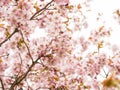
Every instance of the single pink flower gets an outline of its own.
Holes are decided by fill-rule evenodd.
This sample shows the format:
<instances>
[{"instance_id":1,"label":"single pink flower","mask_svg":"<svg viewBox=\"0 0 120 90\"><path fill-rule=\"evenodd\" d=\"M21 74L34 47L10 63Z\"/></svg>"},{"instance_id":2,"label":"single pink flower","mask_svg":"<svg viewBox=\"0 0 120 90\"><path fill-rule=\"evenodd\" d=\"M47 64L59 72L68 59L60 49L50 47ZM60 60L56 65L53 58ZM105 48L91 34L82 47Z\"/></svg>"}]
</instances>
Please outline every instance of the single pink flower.
<instances>
[{"instance_id":1,"label":"single pink flower","mask_svg":"<svg viewBox=\"0 0 120 90\"><path fill-rule=\"evenodd\" d=\"M69 3L69 0L55 0L56 3L60 5L65 5Z\"/></svg>"}]
</instances>

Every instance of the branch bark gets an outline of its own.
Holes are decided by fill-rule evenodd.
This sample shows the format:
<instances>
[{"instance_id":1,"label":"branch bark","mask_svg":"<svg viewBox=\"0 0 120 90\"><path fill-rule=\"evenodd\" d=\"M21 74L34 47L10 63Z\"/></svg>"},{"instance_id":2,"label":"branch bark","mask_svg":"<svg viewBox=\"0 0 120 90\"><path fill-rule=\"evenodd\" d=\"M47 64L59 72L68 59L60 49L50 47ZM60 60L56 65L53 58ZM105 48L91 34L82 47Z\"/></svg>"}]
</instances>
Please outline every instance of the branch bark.
<instances>
[{"instance_id":1,"label":"branch bark","mask_svg":"<svg viewBox=\"0 0 120 90\"><path fill-rule=\"evenodd\" d=\"M18 32L20 31L16 28L11 34L12 35L10 35L4 40L0 43L0 47L6 42L17 32Z\"/></svg>"},{"instance_id":2,"label":"branch bark","mask_svg":"<svg viewBox=\"0 0 120 90\"><path fill-rule=\"evenodd\" d=\"M30 20L34 20L35 16L36 18L40 13L40 12L44 12L47 8L48 9L47 7L53 2L55 1L54 0L50 1L48 4L44 5L46 6L44 7L35 13L33 15L30 19ZM37 15L37 16L36 16L36 15Z\"/></svg>"},{"instance_id":3,"label":"branch bark","mask_svg":"<svg viewBox=\"0 0 120 90\"><path fill-rule=\"evenodd\" d=\"M13 82L9 90L15 90L14 87L21 83L26 77L31 70L36 64L41 57L39 57L33 62L35 63L32 63L28 70L22 75L18 77L17 76L14 82Z\"/></svg>"},{"instance_id":4,"label":"branch bark","mask_svg":"<svg viewBox=\"0 0 120 90\"><path fill-rule=\"evenodd\" d=\"M20 33L22 37L24 43L28 51L28 53L32 61L33 64L34 61L29 48L26 42L25 41L22 31L20 31Z\"/></svg>"},{"instance_id":5,"label":"branch bark","mask_svg":"<svg viewBox=\"0 0 120 90\"><path fill-rule=\"evenodd\" d=\"M0 77L1 87L2 85L2 90L5 90L3 82L1 78Z\"/></svg>"}]
</instances>

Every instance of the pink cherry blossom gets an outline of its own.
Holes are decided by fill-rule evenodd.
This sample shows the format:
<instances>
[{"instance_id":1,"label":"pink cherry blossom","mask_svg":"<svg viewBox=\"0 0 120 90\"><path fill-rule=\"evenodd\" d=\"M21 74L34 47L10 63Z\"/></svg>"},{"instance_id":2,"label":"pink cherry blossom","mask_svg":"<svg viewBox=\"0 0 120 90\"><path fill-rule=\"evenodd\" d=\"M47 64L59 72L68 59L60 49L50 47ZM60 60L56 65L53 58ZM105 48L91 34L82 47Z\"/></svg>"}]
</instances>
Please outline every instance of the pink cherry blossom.
<instances>
[{"instance_id":1,"label":"pink cherry blossom","mask_svg":"<svg viewBox=\"0 0 120 90\"><path fill-rule=\"evenodd\" d=\"M60 5L64 5L69 4L69 0L55 0L56 3Z\"/></svg>"},{"instance_id":2,"label":"pink cherry blossom","mask_svg":"<svg viewBox=\"0 0 120 90\"><path fill-rule=\"evenodd\" d=\"M119 45L113 44L108 40L111 35L113 28L106 26L106 24L102 17L98 16L93 16L97 21L93 27L89 21L92 17L87 17L93 13L99 15L99 12L94 12L91 7L91 1L88 2L87 0L77 3L78 4L71 3L72 1L76 2L78 0L1 0L0 3L0 90L119 90L120 88L119 84L120 80L119 73L120 75L120 49ZM104 80L98 80L100 75ZM111 82L110 80L112 80L112 85L110 84ZM112 79L109 79L112 75ZM98 23L103 24L99 25Z\"/></svg>"}]
</instances>

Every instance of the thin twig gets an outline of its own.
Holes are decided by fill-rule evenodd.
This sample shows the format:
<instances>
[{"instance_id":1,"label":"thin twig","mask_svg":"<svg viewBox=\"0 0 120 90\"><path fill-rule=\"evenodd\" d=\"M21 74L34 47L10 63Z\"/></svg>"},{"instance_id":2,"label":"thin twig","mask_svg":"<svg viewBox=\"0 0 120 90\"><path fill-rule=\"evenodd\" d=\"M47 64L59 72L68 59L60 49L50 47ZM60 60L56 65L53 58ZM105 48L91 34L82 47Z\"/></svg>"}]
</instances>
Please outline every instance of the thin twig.
<instances>
[{"instance_id":1,"label":"thin twig","mask_svg":"<svg viewBox=\"0 0 120 90\"><path fill-rule=\"evenodd\" d=\"M38 16L40 12L44 12L47 8L48 9L47 7L55 0L53 0L51 1L47 4L44 6L46 7L44 7L35 13L34 12L33 16L29 19L32 20L36 17L36 14Z\"/></svg>"},{"instance_id":2,"label":"thin twig","mask_svg":"<svg viewBox=\"0 0 120 90\"><path fill-rule=\"evenodd\" d=\"M8 54L3 54L5 55L1 55L0 57L8 57L10 55Z\"/></svg>"},{"instance_id":3,"label":"thin twig","mask_svg":"<svg viewBox=\"0 0 120 90\"><path fill-rule=\"evenodd\" d=\"M35 62L31 64L33 65L30 65L29 69L26 71L27 72L22 75L16 78L15 80L11 85L10 89L8 90L15 90L14 87L21 83L23 80L24 79L25 79L28 74L36 64L41 57L39 57L34 61Z\"/></svg>"},{"instance_id":4,"label":"thin twig","mask_svg":"<svg viewBox=\"0 0 120 90\"><path fill-rule=\"evenodd\" d=\"M1 78L0 77L1 87L2 85L2 90L5 90L3 82Z\"/></svg>"},{"instance_id":5,"label":"thin twig","mask_svg":"<svg viewBox=\"0 0 120 90\"><path fill-rule=\"evenodd\" d=\"M33 64L34 61L29 48L26 42L25 41L22 31L20 29L20 33L22 37L24 43L28 51L28 53L32 61Z\"/></svg>"},{"instance_id":6,"label":"thin twig","mask_svg":"<svg viewBox=\"0 0 120 90\"><path fill-rule=\"evenodd\" d=\"M110 72L106 73L103 67L103 72L104 72L106 79L108 77L109 73Z\"/></svg>"},{"instance_id":7,"label":"thin twig","mask_svg":"<svg viewBox=\"0 0 120 90\"><path fill-rule=\"evenodd\" d=\"M17 75L18 77L21 72L22 62L22 58L20 53L19 52L20 62L21 60L20 65L20 70Z\"/></svg>"},{"instance_id":8,"label":"thin twig","mask_svg":"<svg viewBox=\"0 0 120 90\"><path fill-rule=\"evenodd\" d=\"M0 43L0 47L7 41L17 32L18 32L20 31L16 28L11 34L11 35L8 36L5 40Z\"/></svg>"},{"instance_id":9,"label":"thin twig","mask_svg":"<svg viewBox=\"0 0 120 90\"><path fill-rule=\"evenodd\" d=\"M46 87L39 87L35 90L45 89L49 90L48 89L50 90L50 88Z\"/></svg>"},{"instance_id":10,"label":"thin twig","mask_svg":"<svg viewBox=\"0 0 120 90\"><path fill-rule=\"evenodd\" d=\"M48 10L50 6L47 6L47 7L40 12L41 13L36 14L35 18L36 17L37 17L43 13L44 13L44 11ZM49 5L50 5L50 4L49 3Z\"/></svg>"},{"instance_id":11,"label":"thin twig","mask_svg":"<svg viewBox=\"0 0 120 90\"><path fill-rule=\"evenodd\" d=\"M27 80L25 80L27 84L28 89L26 90L32 90L32 89Z\"/></svg>"}]
</instances>

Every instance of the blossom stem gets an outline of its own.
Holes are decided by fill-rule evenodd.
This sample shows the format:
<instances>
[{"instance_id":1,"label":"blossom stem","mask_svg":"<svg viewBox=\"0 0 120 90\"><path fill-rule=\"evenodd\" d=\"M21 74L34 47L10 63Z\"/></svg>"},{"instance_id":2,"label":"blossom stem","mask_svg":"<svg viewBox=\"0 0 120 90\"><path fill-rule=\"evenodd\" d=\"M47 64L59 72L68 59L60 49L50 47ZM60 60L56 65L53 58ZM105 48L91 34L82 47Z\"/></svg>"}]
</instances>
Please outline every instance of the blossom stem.
<instances>
[{"instance_id":1,"label":"blossom stem","mask_svg":"<svg viewBox=\"0 0 120 90\"><path fill-rule=\"evenodd\" d=\"M2 90L5 90L3 82L1 78L0 77L1 87L2 85Z\"/></svg>"},{"instance_id":2,"label":"blossom stem","mask_svg":"<svg viewBox=\"0 0 120 90\"><path fill-rule=\"evenodd\" d=\"M0 43L0 47L6 42L17 32L18 32L20 31L16 28L12 33L11 35L10 35L4 40Z\"/></svg>"},{"instance_id":3,"label":"blossom stem","mask_svg":"<svg viewBox=\"0 0 120 90\"><path fill-rule=\"evenodd\" d=\"M47 7L55 0L50 1L48 4L44 5L46 6L44 7L35 13L34 13L30 19L31 20L35 20L33 19L37 16L35 15L39 15L40 12L44 12L44 10L49 9Z\"/></svg>"}]
</instances>

